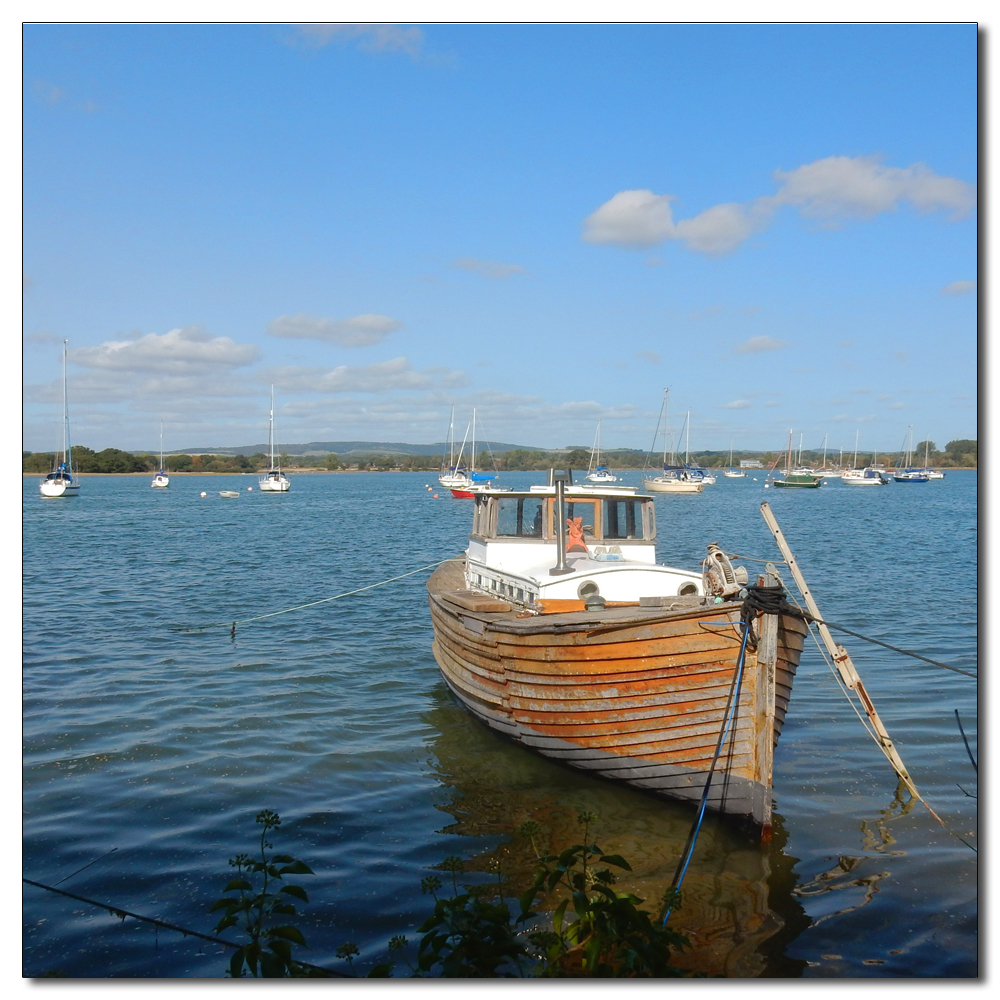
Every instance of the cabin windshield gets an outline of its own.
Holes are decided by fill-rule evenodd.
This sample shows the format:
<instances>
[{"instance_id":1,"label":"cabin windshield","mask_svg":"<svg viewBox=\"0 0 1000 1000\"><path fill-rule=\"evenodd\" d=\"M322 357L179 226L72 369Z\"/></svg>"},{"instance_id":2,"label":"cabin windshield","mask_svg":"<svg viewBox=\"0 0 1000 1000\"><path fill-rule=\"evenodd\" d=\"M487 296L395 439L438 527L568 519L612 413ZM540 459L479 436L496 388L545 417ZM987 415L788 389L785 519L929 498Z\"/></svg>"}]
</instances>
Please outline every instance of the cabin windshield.
<instances>
[{"instance_id":1,"label":"cabin windshield","mask_svg":"<svg viewBox=\"0 0 1000 1000\"><path fill-rule=\"evenodd\" d=\"M643 538L642 517L638 502L631 499L605 499L604 504L604 512L603 535L604 539L626 539Z\"/></svg>"},{"instance_id":2,"label":"cabin windshield","mask_svg":"<svg viewBox=\"0 0 1000 1000\"><path fill-rule=\"evenodd\" d=\"M496 536L501 537L521 537L542 538L542 511L543 499L536 497L501 497L497 502Z\"/></svg>"}]
</instances>

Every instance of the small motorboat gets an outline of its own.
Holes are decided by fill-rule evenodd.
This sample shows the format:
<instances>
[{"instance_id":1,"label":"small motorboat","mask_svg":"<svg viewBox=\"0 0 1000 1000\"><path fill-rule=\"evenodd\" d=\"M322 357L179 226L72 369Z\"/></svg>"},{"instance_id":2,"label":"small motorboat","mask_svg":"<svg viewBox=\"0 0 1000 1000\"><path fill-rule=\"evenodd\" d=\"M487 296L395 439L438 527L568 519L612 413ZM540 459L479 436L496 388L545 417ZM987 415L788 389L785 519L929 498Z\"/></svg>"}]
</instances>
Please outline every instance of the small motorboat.
<instances>
[{"instance_id":1,"label":"small motorboat","mask_svg":"<svg viewBox=\"0 0 1000 1000\"><path fill-rule=\"evenodd\" d=\"M241 494L237 491L226 490L224 491L219 491L219 496L226 498L238 498Z\"/></svg>"}]
</instances>

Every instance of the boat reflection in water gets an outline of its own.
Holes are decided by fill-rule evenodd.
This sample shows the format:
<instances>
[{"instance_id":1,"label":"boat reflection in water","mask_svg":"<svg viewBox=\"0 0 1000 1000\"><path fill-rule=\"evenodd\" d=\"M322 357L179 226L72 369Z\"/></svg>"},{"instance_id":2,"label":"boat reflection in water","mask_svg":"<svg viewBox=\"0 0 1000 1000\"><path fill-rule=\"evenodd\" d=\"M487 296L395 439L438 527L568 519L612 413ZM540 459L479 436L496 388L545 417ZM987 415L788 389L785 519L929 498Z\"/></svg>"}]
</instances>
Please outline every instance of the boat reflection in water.
<instances>
[{"instance_id":1,"label":"boat reflection in water","mask_svg":"<svg viewBox=\"0 0 1000 1000\"><path fill-rule=\"evenodd\" d=\"M631 891L646 901L643 907L655 912L671 881L691 827L694 810L578 771L525 751L477 723L443 687L434 693L437 705L423 719L437 734L431 742L432 766L442 784L452 791L447 802L437 806L456 820L442 831L464 837L485 838L497 845L475 854L466 863L466 870L502 874L514 898L528 888L538 866L530 840L517 832L526 821L535 820L543 830L536 838L540 850L561 850L579 841L583 833L576 816L585 809L600 817L591 828L592 837L606 852L622 854L634 871L616 872L618 891ZM682 886L682 906L672 914L668 925L689 937L693 950L676 955L675 965L693 972L739 978L800 976L807 962L784 956L786 945L811 923L794 892L794 859L781 851L785 838L781 818L775 814L771 841L764 845L709 814L702 827L697 849Z\"/></svg>"}]
</instances>

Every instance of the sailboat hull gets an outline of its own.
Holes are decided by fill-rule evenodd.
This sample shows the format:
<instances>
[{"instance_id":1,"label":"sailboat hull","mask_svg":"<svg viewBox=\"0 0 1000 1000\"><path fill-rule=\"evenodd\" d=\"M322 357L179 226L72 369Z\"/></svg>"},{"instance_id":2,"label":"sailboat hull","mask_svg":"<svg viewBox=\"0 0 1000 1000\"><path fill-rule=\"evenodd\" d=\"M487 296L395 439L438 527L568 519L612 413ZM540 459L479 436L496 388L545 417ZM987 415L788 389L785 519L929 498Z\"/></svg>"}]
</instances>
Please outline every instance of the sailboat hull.
<instances>
[{"instance_id":1,"label":"sailboat hull","mask_svg":"<svg viewBox=\"0 0 1000 1000\"><path fill-rule=\"evenodd\" d=\"M679 479L643 479L643 484L646 491L653 493L686 494L703 493L703 486L701 482L693 481L687 481Z\"/></svg>"},{"instance_id":2,"label":"sailboat hull","mask_svg":"<svg viewBox=\"0 0 1000 1000\"><path fill-rule=\"evenodd\" d=\"M290 489L290 484L289 480L279 474L278 478L265 477L261 477L258 483L258 488L260 492L269 493L281 493L286 492Z\"/></svg>"},{"instance_id":3,"label":"sailboat hull","mask_svg":"<svg viewBox=\"0 0 1000 1000\"><path fill-rule=\"evenodd\" d=\"M52 498L75 497L79 495L79 484L72 482L67 483L61 480L51 481L45 480L40 483L40 495L45 498Z\"/></svg>"}]
</instances>

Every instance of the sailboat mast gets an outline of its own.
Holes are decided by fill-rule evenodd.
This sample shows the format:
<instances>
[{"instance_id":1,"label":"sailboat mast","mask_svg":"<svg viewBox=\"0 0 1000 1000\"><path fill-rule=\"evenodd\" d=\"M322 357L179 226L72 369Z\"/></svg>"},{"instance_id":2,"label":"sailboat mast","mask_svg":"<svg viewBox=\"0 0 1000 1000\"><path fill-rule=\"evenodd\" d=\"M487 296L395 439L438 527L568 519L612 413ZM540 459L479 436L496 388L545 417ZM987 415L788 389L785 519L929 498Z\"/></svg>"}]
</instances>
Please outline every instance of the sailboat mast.
<instances>
[{"instance_id":1,"label":"sailboat mast","mask_svg":"<svg viewBox=\"0 0 1000 1000\"><path fill-rule=\"evenodd\" d=\"M449 426L449 471L454 472L455 463L454 456L454 416L455 408L453 404L451 410L451 414Z\"/></svg>"},{"instance_id":2,"label":"sailboat mast","mask_svg":"<svg viewBox=\"0 0 1000 1000\"><path fill-rule=\"evenodd\" d=\"M685 465L690 465L689 456L690 418L690 411L686 411L686 415L685 426L686 430L685 441Z\"/></svg>"},{"instance_id":3,"label":"sailboat mast","mask_svg":"<svg viewBox=\"0 0 1000 1000\"><path fill-rule=\"evenodd\" d=\"M159 468L162 473L163 469L163 423L161 420L160 437L160 457Z\"/></svg>"},{"instance_id":4,"label":"sailboat mast","mask_svg":"<svg viewBox=\"0 0 1000 1000\"><path fill-rule=\"evenodd\" d=\"M859 429L856 429L856 439L854 453L853 468L857 469L858 442L859 440Z\"/></svg>"},{"instance_id":5,"label":"sailboat mast","mask_svg":"<svg viewBox=\"0 0 1000 1000\"><path fill-rule=\"evenodd\" d=\"M69 426L68 409L67 364L67 357L68 341L64 338L63 365L63 398L64 408L63 431L63 461L66 465L68 471L72 471L71 447Z\"/></svg>"},{"instance_id":6,"label":"sailboat mast","mask_svg":"<svg viewBox=\"0 0 1000 1000\"><path fill-rule=\"evenodd\" d=\"M664 428L663 451L663 459L662 464L665 471L667 464L666 455L667 457L667 432L668 410L668 399L669 389L665 389L663 408Z\"/></svg>"},{"instance_id":7,"label":"sailboat mast","mask_svg":"<svg viewBox=\"0 0 1000 1000\"><path fill-rule=\"evenodd\" d=\"M269 423L269 442L270 464L272 472L275 468L274 455L274 440L273 409L273 400L274 396L273 389L273 384L271 384Z\"/></svg>"},{"instance_id":8,"label":"sailboat mast","mask_svg":"<svg viewBox=\"0 0 1000 1000\"><path fill-rule=\"evenodd\" d=\"M470 466L470 479L475 470L476 450L476 408L473 409L472 432L472 448Z\"/></svg>"}]
</instances>

